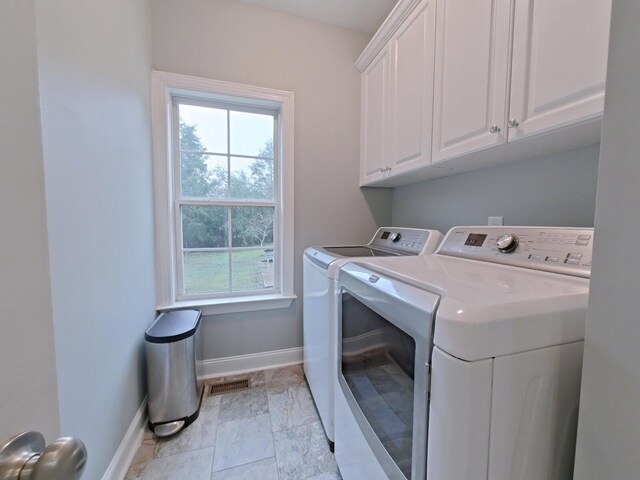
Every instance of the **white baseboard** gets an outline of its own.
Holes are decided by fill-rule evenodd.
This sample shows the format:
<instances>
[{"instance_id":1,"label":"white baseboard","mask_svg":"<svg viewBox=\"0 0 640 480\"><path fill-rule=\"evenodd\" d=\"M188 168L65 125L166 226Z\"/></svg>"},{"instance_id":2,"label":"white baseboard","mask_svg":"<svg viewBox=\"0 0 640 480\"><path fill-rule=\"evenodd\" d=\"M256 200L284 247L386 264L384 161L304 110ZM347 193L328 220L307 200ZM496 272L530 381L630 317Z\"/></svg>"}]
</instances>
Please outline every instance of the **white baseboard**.
<instances>
[{"instance_id":1,"label":"white baseboard","mask_svg":"<svg viewBox=\"0 0 640 480\"><path fill-rule=\"evenodd\" d=\"M123 480L142 442L147 418L147 399L146 396L143 402L134 417L110 463L105 473L101 480Z\"/></svg>"},{"instance_id":2,"label":"white baseboard","mask_svg":"<svg viewBox=\"0 0 640 480\"><path fill-rule=\"evenodd\" d=\"M198 363L197 368L198 379L201 380L223 376L247 373L253 371L272 368L276 368L299 364L303 361L303 347L297 347L295 348L287 349L244 355L205 360Z\"/></svg>"}]
</instances>

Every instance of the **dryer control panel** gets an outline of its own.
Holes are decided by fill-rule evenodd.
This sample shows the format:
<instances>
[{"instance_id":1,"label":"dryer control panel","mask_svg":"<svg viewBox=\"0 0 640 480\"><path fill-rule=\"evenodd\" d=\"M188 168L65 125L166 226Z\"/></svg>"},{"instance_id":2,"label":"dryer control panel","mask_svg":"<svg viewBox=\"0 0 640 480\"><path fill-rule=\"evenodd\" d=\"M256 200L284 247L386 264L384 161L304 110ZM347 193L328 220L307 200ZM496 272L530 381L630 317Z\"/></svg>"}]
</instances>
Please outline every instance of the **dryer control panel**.
<instances>
[{"instance_id":1,"label":"dryer control panel","mask_svg":"<svg viewBox=\"0 0 640 480\"><path fill-rule=\"evenodd\" d=\"M440 232L434 230L394 227L381 227L376 233L368 246L379 248L395 252L401 252L405 254L412 254L416 255L434 252L442 237Z\"/></svg>"},{"instance_id":2,"label":"dryer control panel","mask_svg":"<svg viewBox=\"0 0 640 480\"><path fill-rule=\"evenodd\" d=\"M438 254L471 259L590 278L592 256L593 228L532 227L503 226L499 227L481 227L454 227L449 231L437 252Z\"/></svg>"}]
</instances>

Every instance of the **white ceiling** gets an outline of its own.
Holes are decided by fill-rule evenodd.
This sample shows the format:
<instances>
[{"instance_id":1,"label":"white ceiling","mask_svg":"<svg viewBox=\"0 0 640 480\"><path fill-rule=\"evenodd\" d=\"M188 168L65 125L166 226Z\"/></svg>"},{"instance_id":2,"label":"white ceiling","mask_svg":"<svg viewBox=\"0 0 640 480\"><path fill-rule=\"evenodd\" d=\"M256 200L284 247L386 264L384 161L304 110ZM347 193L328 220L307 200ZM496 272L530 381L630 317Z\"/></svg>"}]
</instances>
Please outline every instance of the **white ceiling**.
<instances>
[{"instance_id":1,"label":"white ceiling","mask_svg":"<svg viewBox=\"0 0 640 480\"><path fill-rule=\"evenodd\" d=\"M250 4L312 20L342 27L363 33L373 34L378 28L395 5L398 0L238 0L243 3Z\"/></svg>"}]
</instances>

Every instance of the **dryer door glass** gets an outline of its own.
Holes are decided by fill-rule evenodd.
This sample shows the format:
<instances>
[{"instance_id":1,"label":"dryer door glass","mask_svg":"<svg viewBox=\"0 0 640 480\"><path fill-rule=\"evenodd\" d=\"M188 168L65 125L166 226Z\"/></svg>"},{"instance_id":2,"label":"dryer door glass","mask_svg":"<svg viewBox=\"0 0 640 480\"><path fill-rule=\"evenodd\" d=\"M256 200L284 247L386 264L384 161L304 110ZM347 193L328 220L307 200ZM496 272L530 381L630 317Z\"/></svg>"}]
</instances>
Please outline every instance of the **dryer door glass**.
<instances>
[{"instance_id":1,"label":"dryer door glass","mask_svg":"<svg viewBox=\"0 0 640 480\"><path fill-rule=\"evenodd\" d=\"M412 456L414 389L414 376L416 353L416 343L412 337L349 294L343 294L342 300L341 371L348 387L369 425L397 466L407 478L411 479Z\"/></svg>"}]
</instances>

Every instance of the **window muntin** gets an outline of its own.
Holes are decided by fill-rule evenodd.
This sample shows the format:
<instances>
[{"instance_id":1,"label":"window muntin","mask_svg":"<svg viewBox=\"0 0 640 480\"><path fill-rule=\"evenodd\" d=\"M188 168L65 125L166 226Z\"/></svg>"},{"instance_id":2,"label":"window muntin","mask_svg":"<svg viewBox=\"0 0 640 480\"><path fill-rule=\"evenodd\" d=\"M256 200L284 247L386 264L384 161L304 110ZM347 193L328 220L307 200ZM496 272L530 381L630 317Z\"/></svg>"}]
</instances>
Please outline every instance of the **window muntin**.
<instances>
[{"instance_id":1,"label":"window muntin","mask_svg":"<svg viewBox=\"0 0 640 480\"><path fill-rule=\"evenodd\" d=\"M177 300L273 293L280 292L277 239L279 229L276 198L278 200L277 168L278 138L277 134L278 111L266 108L258 108L185 98L174 96L173 100L174 130L174 165L176 222Z\"/></svg>"}]
</instances>

